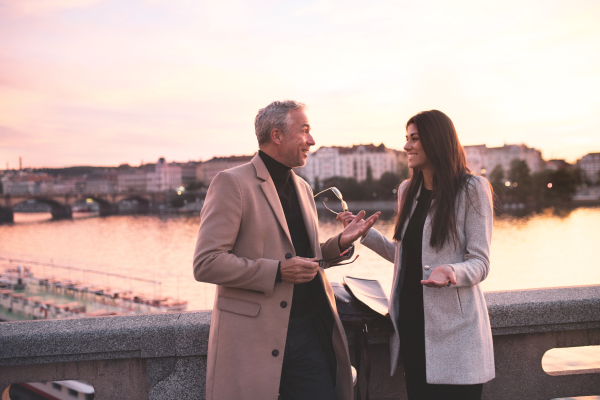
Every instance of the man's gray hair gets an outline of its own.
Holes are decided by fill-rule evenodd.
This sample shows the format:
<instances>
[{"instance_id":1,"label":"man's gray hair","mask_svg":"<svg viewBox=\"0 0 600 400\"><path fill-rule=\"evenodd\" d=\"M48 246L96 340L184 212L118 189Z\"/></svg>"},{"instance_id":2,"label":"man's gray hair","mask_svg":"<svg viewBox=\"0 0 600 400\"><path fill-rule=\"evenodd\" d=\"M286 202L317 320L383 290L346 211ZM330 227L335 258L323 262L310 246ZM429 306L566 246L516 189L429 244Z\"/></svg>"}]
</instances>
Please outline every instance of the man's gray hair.
<instances>
[{"instance_id":1,"label":"man's gray hair","mask_svg":"<svg viewBox=\"0 0 600 400\"><path fill-rule=\"evenodd\" d=\"M258 140L259 146L269 142L270 140L270 132L277 127L285 135L291 120L288 112L295 110L301 110L305 108L305 104L291 100L286 100L284 101L275 101L264 108L260 109L255 118L255 132Z\"/></svg>"}]
</instances>

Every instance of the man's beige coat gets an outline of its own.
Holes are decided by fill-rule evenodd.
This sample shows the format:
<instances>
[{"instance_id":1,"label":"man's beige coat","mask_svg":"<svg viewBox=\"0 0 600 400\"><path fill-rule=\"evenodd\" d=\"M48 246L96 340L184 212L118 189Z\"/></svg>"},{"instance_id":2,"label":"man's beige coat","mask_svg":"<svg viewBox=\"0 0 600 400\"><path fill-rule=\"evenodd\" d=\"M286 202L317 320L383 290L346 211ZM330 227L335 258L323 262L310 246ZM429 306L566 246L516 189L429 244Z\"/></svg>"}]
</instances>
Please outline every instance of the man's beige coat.
<instances>
[{"instance_id":1,"label":"man's beige coat","mask_svg":"<svg viewBox=\"0 0 600 400\"><path fill-rule=\"evenodd\" d=\"M195 280L217 284L208 345L206 400L277 400L294 285L275 282L279 262L285 260L286 253L295 254L285 217L275 186L262 160L257 154L250 163L220 173L212 180L201 214L201 223L193 263ZM335 322L333 336L333 344L337 360L337 373L336 392L339 400L352 400L351 367L346 336L336 311L334 294L322 267L317 275L328 297ZM318 259L335 257L341 254L336 236L323 244L319 242L317 213L310 186L292 172L291 178L295 186L307 231L315 255Z\"/></svg>"}]
</instances>

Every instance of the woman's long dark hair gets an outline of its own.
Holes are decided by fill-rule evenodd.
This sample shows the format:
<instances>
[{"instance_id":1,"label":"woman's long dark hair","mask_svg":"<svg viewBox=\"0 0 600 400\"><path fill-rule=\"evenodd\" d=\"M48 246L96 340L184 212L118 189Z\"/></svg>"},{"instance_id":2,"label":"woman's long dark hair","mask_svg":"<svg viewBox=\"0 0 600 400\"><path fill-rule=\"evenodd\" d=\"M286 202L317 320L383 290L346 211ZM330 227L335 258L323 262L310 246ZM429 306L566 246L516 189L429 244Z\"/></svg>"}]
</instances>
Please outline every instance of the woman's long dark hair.
<instances>
[{"instance_id":1,"label":"woman's long dark hair","mask_svg":"<svg viewBox=\"0 0 600 400\"><path fill-rule=\"evenodd\" d=\"M429 245L433 248L440 249L446 242L453 241L456 247L459 240L456 224L456 216L455 203L457 195L470 176L470 171L467 166L465 152L459 141L455 128L450 118L439 110L422 111L409 119L406 125L406 129L411 124L415 124L424 152L434 168L433 188L432 197L432 233ZM403 226L410 216L414 199L423 182L423 174L421 170L413 169L408 187L404 193L396 219L394 239L398 241L401 240Z\"/></svg>"}]
</instances>

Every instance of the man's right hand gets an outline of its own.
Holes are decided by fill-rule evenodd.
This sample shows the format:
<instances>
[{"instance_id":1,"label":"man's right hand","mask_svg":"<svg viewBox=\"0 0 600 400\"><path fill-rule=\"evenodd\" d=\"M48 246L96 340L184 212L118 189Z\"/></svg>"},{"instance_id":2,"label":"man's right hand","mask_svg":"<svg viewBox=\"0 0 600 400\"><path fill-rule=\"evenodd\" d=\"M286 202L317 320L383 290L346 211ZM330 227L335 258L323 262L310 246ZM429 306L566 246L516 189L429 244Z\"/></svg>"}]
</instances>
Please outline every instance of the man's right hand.
<instances>
[{"instance_id":1,"label":"man's right hand","mask_svg":"<svg viewBox=\"0 0 600 400\"><path fill-rule=\"evenodd\" d=\"M300 257L293 257L283 261L281 261L280 268L282 282L294 284L298 284L311 281L317 273L319 266L317 262L315 262L316 258L311 259Z\"/></svg>"}]
</instances>

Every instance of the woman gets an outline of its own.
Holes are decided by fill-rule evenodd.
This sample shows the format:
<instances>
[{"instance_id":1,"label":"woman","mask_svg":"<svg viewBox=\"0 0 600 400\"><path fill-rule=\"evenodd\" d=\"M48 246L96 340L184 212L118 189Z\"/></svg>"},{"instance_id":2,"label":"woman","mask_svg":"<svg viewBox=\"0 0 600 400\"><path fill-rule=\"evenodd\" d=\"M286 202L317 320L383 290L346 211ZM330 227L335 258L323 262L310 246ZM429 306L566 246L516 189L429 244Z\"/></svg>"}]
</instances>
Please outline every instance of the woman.
<instances>
[{"instance_id":1,"label":"woman","mask_svg":"<svg viewBox=\"0 0 600 400\"><path fill-rule=\"evenodd\" d=\"M487 308L479 283L487 277L489 270L489 248L491 239L493 218L492 191L486 178L470 175L464 151L460 144L453 124L449 117L436 109L414 115L407 123L406 150L412 174L410 179L401 183L399 190L399 205L393 241L388 239L372 228L362 240L363 244L394 264L393 283L389 310L395 330L390 342L392 375L396 368L400 354L404 365L408 398L412 400L481 399L483 383L495 377L492 338ZM339 214L338 219L346 225L355 218L350 212Z\"/></svg>"}]
</instances>

